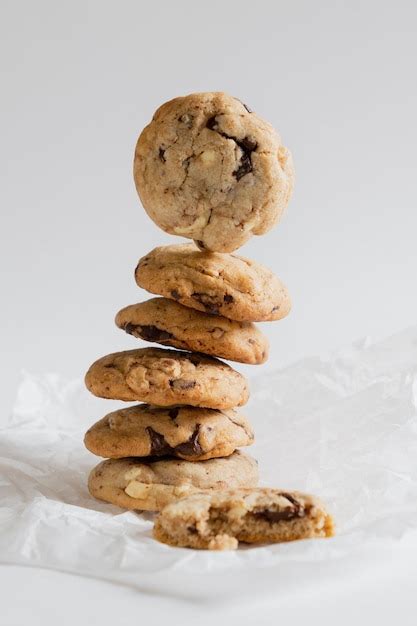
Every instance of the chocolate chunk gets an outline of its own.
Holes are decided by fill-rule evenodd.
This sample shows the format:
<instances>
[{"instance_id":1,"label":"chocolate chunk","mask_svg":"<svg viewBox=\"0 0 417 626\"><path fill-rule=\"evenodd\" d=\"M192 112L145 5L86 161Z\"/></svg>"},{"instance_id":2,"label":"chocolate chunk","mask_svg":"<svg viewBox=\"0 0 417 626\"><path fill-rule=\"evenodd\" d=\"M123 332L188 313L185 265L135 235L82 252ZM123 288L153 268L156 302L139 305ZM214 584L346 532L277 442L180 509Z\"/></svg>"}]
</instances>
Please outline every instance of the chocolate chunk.
<instances>
[{"instance_id":1,"label":"chocolate chunk","mask_svg":"<svg viewBox=\"0 0 417 626\"><path fill-rule=\"evenodd\" d=\"M165 151L161 146L159 149L158 155L160 160L165 163L166 161L164 154L165 156Z\"/></svg>"},{"instance_id":2,"label":"chocolate chunk","mask_svg":"<svg viewBox=\"0 0 417 626\"><path fill-rule=\"evenodd\" d=\"M172 298L176 300L179 300L181 296L180 295L177 290L172 290L171 293Z\"/></svg>"},{"instance_id":3,"label":"chocolate chunk","mask_svg":"<svg viewBox=\"0 0 417 626\"><path fill-rule=\"evenodd\" d=\"M183 390L191 389L195 387L196 385L196 381L187 380L175 379L171 379L169 382L171 388Z\"/></svg>"},{"instance_id":4,"label":"chocolate chunk","mask_svg":"<svg viewBox=\"0 0 417 626\"><path fill-rule=\"evenodd\" d=\"M197 424L189 440L181 444L178 444L175 448L176 452L185 456L189 456L200 455L203 451L201 446L198 441L198 439L200 432L200 424Z\"/></svg>"},{"instance_id":5,"label":"chocolate chunk","mask_svg":"<svg viewBox=\"0 0 417 626\"><path fill-rule=\"evenodd\" d=\"M271 510L255 511L253 514L257 517L264 519L269 522L272 523L282 520L288 520L299 517L304 517L305 513L304 509L298 501L290 494L284 492L280 494L280 495L289 501L291 505L286 507L279 510Z\"/></svg>"},{"instance_id":6,"label":"chocolate chunk","mask_svg":"<svg viewBox=\"0 0 417 626\"><path fill-rule=\"evenodd\" d=\"M287 508L276 511L264 510L266 511L258 511L253 513L257 519L258 518L263 519L271 523L277 522L283 520L288 520L293 519L297 517L301 517L296 509L291 507L287 507Z\"/></svg>"},{"instance_id":7,"label":"chocolate chunk","mask_svg":"<svg viewBox=\"0 0 417 626\"><path fill-rule=\"evenodd\" d=\"M156 456L160 456L168 454L172 448L167 444L163 435L157 432L151 427L147 427L146 430L149 436L150 440L150 454Z\"/></svg>"},{"instance_id":8,"label":"chocolate chunk","mask_svg":"<svg viewBox=\"0 0 417 626\"><path fill-rule=\"evenodd\" d=\"M170 446L166 441L163 435L157 432L151 427L147 427L146 430L150 439L150 454L153 456L162 456L177 453L186 456L197 456L203 453L203 450L198 441L200 430L200 424L197 424L189 440L174 447Z\"/></svg>"},{"instance_id":9,"label":"chocolate chunk","mask_svg":"<svg viewBox=\"0 0 417 626\"><path fill-rule=\"evenodd\" d=\"M216 116L212 116L214 117L209 118L206 124L206 127L211 130L215 130L217 129L217 125Z\"/></svg>"},{"instance_id":10,"label":"chocolate chunk","mask_svg":"<svg viewBox=\"0 0 417 626\"><path fill-rule=\"evenodd\" d=\"M210 117L206 124L206 127L218 133L224 138L233 140L238 145L242 151L242 155L240 160L240 164L233 174L238 181L244 176L252 171L253 169L251 158L251 153L257 149L257 142L246 136L242 139L239 139L233 136L228 135L218 129L218 125L216 117Z\"/></svg>"},{"instance_id":11,"label":"chocolate chunk","mask_svg":"<svg viewBox=\"0 0 417 626\"><path fill-rule=\"evenodd\" d=\"M195 300L204 306L205 310L209 313L219 315L219 304L214 297L204 293L193 292L191 295Z\"/></svg>"},{"instance_id":12,"label":"chocolate chunk","mask_svg":"<svg viewBox=\"0 0 417 626\"><path fill-rule=\"evenodd\" d=\"M253 169L251 158L251 154L257 147L257 143L249 138L250 137L246 137L241 140L235 139L236 143L241 149L243 153L241 158L239 167L232 173L238 181L244 176L252 171Z\"/></svg>"},{"instance_id":13,"label":"chocolate chunk","mask_svg":"<svg viewBox=\"0 0 417 626\"><path fill-rule=\"evenodd\" d=\"M164 330L160 329L153 325L139 325L127 324L126 326L134 327L129 330L125 327L125 330L131 334L135 334L135 330L139 336L144 340L157 342L160 341L166 341L170 339L174 338L174 335ZM134 332L130 332L132 329Z\"/></svg>"},{"instance_id":14,"label":"chocolate chunk","mask_svg":"<svg viewBox=\"0 0 417 626\"><path fill-rule=\"evenodd\" d=\"M168 416L169 414L170 419L175 420L177 417L179 413L179 409L177 408L173 408L168 411Z\"/></svg>"},{"instance_id":15,"label":"chocolate chunk","mask_svg":"<svg viewBox=\"0 0 417 626\"><path fill-rule=\"evenodd\" d=\"M187 357L188 359L193 365L198 366L201 362L201 358L195 353L189 353L191 354Z\"/></svg>"},{"instance_id":16,"label":"chocolate chunk","mask_svg":"<svg viewBox=\"0 0 417 626\"><path fill-rule=\"evenodd\" d=\"M233 295L225 294L223 299L225 303L233 303L234 301Z\"/></svg>"}]
</instances>

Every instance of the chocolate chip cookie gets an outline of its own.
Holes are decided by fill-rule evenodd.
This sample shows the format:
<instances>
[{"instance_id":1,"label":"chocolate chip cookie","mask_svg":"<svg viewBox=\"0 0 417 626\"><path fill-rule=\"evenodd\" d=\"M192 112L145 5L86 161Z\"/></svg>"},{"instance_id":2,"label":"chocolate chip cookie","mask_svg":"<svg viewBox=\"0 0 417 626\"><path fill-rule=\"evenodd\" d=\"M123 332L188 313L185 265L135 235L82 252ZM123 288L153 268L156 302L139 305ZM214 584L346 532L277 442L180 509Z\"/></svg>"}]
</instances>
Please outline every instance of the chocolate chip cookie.
<instances>
[{"instance_id":1,"label":"chocolate chip cookie","mask_svg":"<svg viewBox=\"0 0 417 626\"><path fill-rule=\"evenodd\" d=\"M116 316L116 325L135 337L148 341L181 349L199 352L231 360L249 364L259 364L265 362L268 356L269 343L267 339L254 324L247 322L239 322L220 316L216 316L189 308L166 298L153 298L147 301L125 307Z\"/></svg>"},{"instance_id":2,"label":"chocolate chip cookie","mask_svg":"<svg viewBox=\"0 0 417 626\"><path fill-rule=\"evenodd\" d=\"M96 396L127 401L141 401L162 406L182 404L218 409L228 409L245 404L249 396L248 385L244 377L226 364L214 358L199 354L154 348L146 348L109 354L96 361L89 369L85 378L86 387Z\"/></svg>"},{"instance_id":3,"label":"chocolate chip cookie","mask_svg":"<svg viewBox=\"0 0 417 626\"><path fill-rule=\"evenodd\" d=\"M214 550L237 549L239 541L247 543L274 543L320 537L329 537L333 535L333 521L319 500L312 496L297 492L288 492L275 489L260 488L256 489L241 489L191 495L166 506L155 520L154 537L164 543L175 546Z\"/></svg>"},{"instance_id":4,"label":"chocolate chip cookie","mask_svg":"<svg viewBox=\"0 0 417 626\"><path fill-rule=\"evenodd\" d=\"M238 99L221 92L208 92L179 97L164 104L156 111L151 122L142 132L137 143L134 162L134 180L143 205L151 219L166 232L197 240L203 248L211 251L230 252L244 244L251 236L266 233L279 219L288 203L293 189L294 173L291 155L272 126L259 117Z\"/></svg>"},{"instance_id":5,"label":"chocolate chip cookie","mask_svg":"<svg viewBox=\"0 0 417 626\"><path fill-rule=\"evenodd\" d=\"M164 408L141 404L112 412L92 426L85 435L84 443L91 452L100 456L111 458L157 456L173 456L191 461L200 461L232 454L238 447L250 445L254 439L253 431L245 417L230 409L225 411L187 406Z\"/></svg>"},{"instance_id":6,"label":"chocolate chip cookie","mask_svg":"<svg viewBox=\"0 0 417 626\"><path fill-rule=\"evenodd\" d=\"M187 495L206 490L256 486L258 479L258 470L256 461L248 455L237 451L228 457L203 461L198 463L175 459L147 460L133 458L105 460L92 470L88 484L90 494L97 498L126 509L156 511L160 510L167 504Z\"/></svg>"},{"instance_id":7,"label":"chocolate chip cookie","mask_svg":"<svg viewBox=\"0 0 417 626\"><path fill-rule=\"evenodd\" d=\"M135 271L135 278L138 285L151 292L174 300L188 307L214 315L221 315L229 319L246 322L279 320L289 313L291 306L290 298L286 287L269 269L251 260L235 255L199 251L194 244L159 246L140 259Z\"/></svg>"}]
</instances>

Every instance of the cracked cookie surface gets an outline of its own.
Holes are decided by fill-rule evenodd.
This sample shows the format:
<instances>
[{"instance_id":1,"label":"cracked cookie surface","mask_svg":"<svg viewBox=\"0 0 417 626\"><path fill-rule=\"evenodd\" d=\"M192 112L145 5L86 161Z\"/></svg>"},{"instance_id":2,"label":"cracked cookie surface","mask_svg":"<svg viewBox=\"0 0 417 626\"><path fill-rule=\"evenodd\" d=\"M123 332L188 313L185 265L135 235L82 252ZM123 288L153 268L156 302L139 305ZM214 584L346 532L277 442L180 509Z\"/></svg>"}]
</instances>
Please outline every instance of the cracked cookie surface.
<instances>
[{"instance_id":1,"label":"cracked cookie surface","mask_svg":"<svg viewBox=\"0 0 417 626\"><path fill-rule=\"evenodd\" d=\"M187 406L164 408L141 404L112 412L96 423L87 431L84 441L87 448L95 454L107 458L162 456L169 455L191 461L199 461L231 455L238 447L250 445L254 440L254 435L251 427L245 417L233 410L224 411Z\"/></svg>"},{"instance_id":2,"label":"cracked cookie surface","mask_svg":"<svg viewBox=\"0 0 417 626\"><path fill-rule=\"evenodd\" d=\"M233 320L250 322L279 320L289 313L291 306L290 296L286 287L268 268L254 261L235 255L200 251L193 243L158 247L140 259L135 271L135 278L138 285L148 291L176 301L185 306L214 315L220 315Z\"/></svg>"},{"instance_id":3,"label":"cracked cookie surface","mask_svg":"<svg viewBox=\"0 0 417 626\"><path fill-rule=\"evenodd\" d=\"M334 533L333 521L318 498L304 493L267 488L225 490L208 494L193 494L169 505L155 519L154 537L160 541L173 546L215 550L236 549L239 541L247 543L277 543L302 539L331 537Z\"/></svg>"},{"instance_id":4,"label":"cracked cookie surface","mask_svg":"<svg viewBox=\"0 0 417 626\"><path fill-rule=\"evenodd\" d=\"M196 463L191 461L175 459L145 459L135 458L109 459L101 462L90 473L88 484L89 490L92 496L126 509L156 511L179 498L202 491L232 488L257 486L258 480L258 469L256 459L238 450L228 457L212 459Z\"/></svg>"},{"instance_id":5,"label":"cracked cookie surface","mask_svg":"<svg viewBox=\"0 0 417 626\"><path fill-rule=\"evenodd\" d=\"M294 173L291 155L272 126L260 118L239 100L221 92L207 92L176 98L162 105L155 113L151 122L142 132L137 143L134 162L134 176L136 187L144 207L151 219L166 232L196 240L201 247L211 251L230 252L237 249L254 234L259 236L271 229L281 216L292 193Z\"/></svg>"},{"instance_id":6,"label":"cracked cookie surface","mask_svg":"<svg viewBox=\"0 0 417 626\"><path fill-rule=\"evenodd\" d=\"M268 340L254 324L247 322L237 322L221 316L214 316L182 305L166 298L153 298L144 302L127 306L116 315L116 325L130 334L146 341L154 342L180 349L199 352L226 359L249 364L259 364L265 362L268 356L269 347Z\"/></svg>"},{"instance_id":7,"label":"cracked cookie surface","mask_svg":"<svg viewBox=\"0 0 417 626\"><path fill-rule=\"evenodd\" d=\"M249 396L247 381L242 375L223 362L205 355L157 348L146 348L120 352L104 356L91 365L85 377L85 383L90 392L99 397L129 401L141 401L162 406L169 406L180 404L218 409L228 409L245 404Z\"/></svg>"}]
</instances>

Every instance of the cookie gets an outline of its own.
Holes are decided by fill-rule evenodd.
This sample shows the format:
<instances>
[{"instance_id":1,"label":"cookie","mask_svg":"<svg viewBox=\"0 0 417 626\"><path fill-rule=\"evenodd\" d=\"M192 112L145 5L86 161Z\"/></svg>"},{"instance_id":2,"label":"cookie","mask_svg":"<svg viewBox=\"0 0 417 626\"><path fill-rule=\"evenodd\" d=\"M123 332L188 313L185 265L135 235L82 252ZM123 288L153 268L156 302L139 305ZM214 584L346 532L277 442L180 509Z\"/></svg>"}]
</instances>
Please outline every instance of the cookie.
<instances>
[{"instance_id":1,"label":"cookie","mask_svg":"<svg viewBox=\"0 0 417 626\"><path fill-rule=\"evenodd\" d=\"M254 439L253 431L246 418L233 410L225 411L187 406L164 408L141 404L112 412L96 423L87 431L84 441L87 448L95 454L108 458L156 456L169 455L191 461L199 461L231 455L238 447L250 445Z\"/></svg>"},{"instance_id":2,"label":"cookie","mask_svg":"<svg viewBox=\"0 0 417 626\"><path fill-rule=\"evenodd\" d=\"M279 136L270 124L261 119L239 100L224 93L196 93L167 102L156 111L151 122L142 132L137 143L134 162L134 176L136 187L143 205L151 219L166 232L199 241L202 248L212 251L230 252L242 246L251 236L266 233L279 219L288 203L293 189L294 173L290 152L283 146Z\"/></svg>"},{"instance_id":3,"label":"cookie","mask_svg":"<svg viewBox=\"0 0 417 626\"><path fill-rule=\"evenodd\" d=\"M89 368L85 378L86 385L90 392L99 397L129 401L141 401L162 406L170 406L178 404L185 404L216 409L227 409L245 404L249 397L248 384L244 377L226 364L214 358L199 354L154 348L145 348L110 354L99 359Z\"/></svg>"},{"instance_id":4,"label":"cookie","mask_svg":"<svg viewBox=\"0 0 417 626\"><path fill-rule=\"evenodd\" d=\"M254 324L247 322L238 322L185 307L175 301L164 298L153 298L147 301L125 307L116 316L116 325L130 334L146 341L154 342L176 348L204 353L226 359L249 364L259 364L265 362L268 356L269 345L267 339Z\"/></svg>"},{"instance_id":5,"label":"cookie","mask_svg":"<svg viewBox=\"0 0 417 626\"><path fill-rule=\"evenodd\" d=\"M174 546L216 550L237 549L239 541L247 543L271 543L286 542L301 539L332 536L334 532L332 519L318 499L312 496L297 492L288 492L275 489L259 488L257 489L241 489L191 495L165 507L155 520L154 537L164 543Z\"/></svg>"},{"instance_id":6,"label":"cookie","mask_svg":"<svg viewBox=\"0 0 417 626\"><path fill-rule=\"evenodd\" d=\"M92 470L89 477L88 487L92 496L126 509L156 511L179 498L206 490L256 486L258 479L258 470L256 461L248 455L237 451L228 457L203 461L198 463L174 459L150 460L131 458L105 460Z\"/></svg>"},{"instance_id":7,"label":"cookie","mask_svg":"<svg viewBox=\"0 0 417 626\"><path fill-rule=\"evenodd\" d=\"M159 246L140 259L135 271L135 278L138 285L150 292L175 300L188 307L214 315L220 315L232 320L249 322L279 320L289 313L291 306L289 294L282 282L268 269L260 264L248 259L234 255L199 251L194 244Z\"/></svg>"}]
</instances>

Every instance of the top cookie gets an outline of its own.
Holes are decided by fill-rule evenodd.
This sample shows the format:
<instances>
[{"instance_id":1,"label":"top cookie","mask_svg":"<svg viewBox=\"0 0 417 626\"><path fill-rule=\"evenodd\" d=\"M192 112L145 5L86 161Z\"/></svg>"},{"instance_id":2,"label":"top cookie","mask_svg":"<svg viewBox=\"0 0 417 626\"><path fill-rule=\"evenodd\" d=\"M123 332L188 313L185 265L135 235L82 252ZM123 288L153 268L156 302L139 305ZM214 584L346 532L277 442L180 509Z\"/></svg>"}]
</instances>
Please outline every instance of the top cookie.
<instances>
[{"instance_id":1,"label":"top cookie","mask_svg":"<svg viewBox=\"0 0 417 626\"><path fill-rule=\"evenodd\" d=\"M193 94L171 100L157 110L151 122L142 132L137 142L134 164L135 184L145 210L155 223L167 232L196 240L199 246L212 251L229 252L241 247L253 234L260 235L271 229L281 216L288 203L293 187L294 173L291 155L272 126L263 120L237 99L221 92Z\"/></svg>"},{"instance_id":2,"label":"top cookie","mask_svg":"<svg viewBox=\"0 0 417 626\"><path fill-rule=\"evenodd\" d=\"M291 303L287 289L279 279L266 267L254 261L235 255L204 252L200 251L192 244L157 247L140 260L135 271L135 278L138 285L148 291L177 301L185 306L215 315L221 315L232 320L249 322L278 320L286 316L290 311Z\"/></svg>"}]
</instances>

